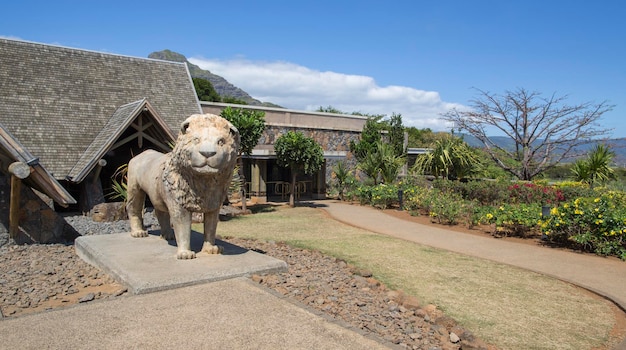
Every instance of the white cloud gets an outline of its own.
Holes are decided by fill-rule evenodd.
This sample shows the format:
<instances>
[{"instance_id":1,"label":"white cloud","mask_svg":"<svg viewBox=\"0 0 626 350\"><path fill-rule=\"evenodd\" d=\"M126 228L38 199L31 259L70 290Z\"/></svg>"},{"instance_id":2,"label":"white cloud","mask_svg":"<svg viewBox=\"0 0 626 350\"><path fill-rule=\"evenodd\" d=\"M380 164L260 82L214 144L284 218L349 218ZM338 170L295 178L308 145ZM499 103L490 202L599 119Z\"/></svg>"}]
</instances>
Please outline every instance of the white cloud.
<instances>
[{"instance_id":1,"label":"white cloud","mask_svg":"<svg viewBox=\"0 0 626 350\"><path fill-rule=\"evenodd\" d=\"M405 125L436 130L447 130L450 126L439 118L440 114L455 107L465 108L459 104L442 101L438 92L421 90L402 86L378 86L372 77L339 73L327 71L323 72L314 70L292 63L279 61L275 62L257 62L244 59L221 60L200 58L189 58L190 62L223 77L233 84L249 93L252 97L265 102L271 102L287 108L299 110L315 110L322 106L331 106L339 110L350 113L355 111L370 114L401 114Z\"/></svg>"}]
</instances>

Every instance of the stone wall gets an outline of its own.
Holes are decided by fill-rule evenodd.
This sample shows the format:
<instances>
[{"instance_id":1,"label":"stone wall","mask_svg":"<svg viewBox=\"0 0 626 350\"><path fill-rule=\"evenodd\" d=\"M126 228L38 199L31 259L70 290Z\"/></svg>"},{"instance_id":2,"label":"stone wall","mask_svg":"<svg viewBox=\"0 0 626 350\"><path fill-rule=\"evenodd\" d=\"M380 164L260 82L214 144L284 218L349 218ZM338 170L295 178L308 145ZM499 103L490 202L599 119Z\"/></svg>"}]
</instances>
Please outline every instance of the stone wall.
<instances>
[{"instance_id":1,"label":"stone wall","mask_svg":"<svg viewBox=\"0 0 626 350\"><path fill-rule=\"evenodd\" d=\"M45 201L30 188L24 184L21 185L19 223L20 231L14 242L18 244L31 243L50 243L65 242L74 238L78 235L73 229L59 214L55 212L50 203ZM10 243L9 234L9 221L10 199L11 188L10 183L10 176L0 173L0 246Z\"/></svg>"}]
</instances>

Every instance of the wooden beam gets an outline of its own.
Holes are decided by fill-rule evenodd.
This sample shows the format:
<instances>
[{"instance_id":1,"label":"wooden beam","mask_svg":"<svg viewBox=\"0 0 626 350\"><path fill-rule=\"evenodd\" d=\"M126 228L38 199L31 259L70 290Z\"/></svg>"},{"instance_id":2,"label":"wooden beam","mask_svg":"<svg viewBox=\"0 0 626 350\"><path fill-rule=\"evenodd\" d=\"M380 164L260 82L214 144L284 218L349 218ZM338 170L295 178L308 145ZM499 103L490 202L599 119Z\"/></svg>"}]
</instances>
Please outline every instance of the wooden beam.
<instances>
[{"instance_id":1,"label":"wooden beam","mask_svg":"<svg viewBox=\"0 0 626 350\"><path fill-rule=\"evenodd\" d=\"M19 232L19 211L21 188L21 180L27 178L30 174L30 168L27 164L20 162L14 162L7 168L11 174L11 189L10 198L9 221L9 235L11 239L16 239Z\"/></svg>"}]
</instances>

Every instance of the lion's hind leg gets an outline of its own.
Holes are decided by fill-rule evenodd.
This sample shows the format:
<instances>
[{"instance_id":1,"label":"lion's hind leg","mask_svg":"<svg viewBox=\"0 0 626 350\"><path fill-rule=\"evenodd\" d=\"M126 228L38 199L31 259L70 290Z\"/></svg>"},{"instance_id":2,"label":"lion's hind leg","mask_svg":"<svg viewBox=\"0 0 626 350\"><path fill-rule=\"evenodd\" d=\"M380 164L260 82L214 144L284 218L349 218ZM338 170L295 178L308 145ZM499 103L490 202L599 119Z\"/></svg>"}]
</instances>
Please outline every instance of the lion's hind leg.
<instances>
[{"instance_id":1,"label":"lion's hind leg","mask_svg":"<svg viewBox=\"0 0 626 350\"><path fill-rule=\"evenodd\" d=\"M174 232L171 226L169 212L159 210L155 209L155 214L160 225L161 237L166 240L174 240L175 238Z\"/></svg>"}]
</instances>

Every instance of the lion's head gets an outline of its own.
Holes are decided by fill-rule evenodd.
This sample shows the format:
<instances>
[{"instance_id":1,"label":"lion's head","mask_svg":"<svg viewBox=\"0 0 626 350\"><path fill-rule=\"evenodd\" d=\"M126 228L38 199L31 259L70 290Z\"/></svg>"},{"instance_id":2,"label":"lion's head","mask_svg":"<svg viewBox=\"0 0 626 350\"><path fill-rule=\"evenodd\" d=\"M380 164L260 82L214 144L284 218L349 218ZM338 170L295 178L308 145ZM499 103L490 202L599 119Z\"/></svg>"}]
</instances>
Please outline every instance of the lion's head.
<instances>
[{"instance_id":1,"label":"lion's head","mask_svg":"<svg viewBox=\"0 0 626 350\"><path fill-rule=\"evenodd\" d=\"M236 159L240 140L238 130L229 122L225 119L216 115L210 114L195 114L186 119L181 125L180 132L175 146L172 152L174 160L179 169L185 168L199 176L218 173L224 170L232 171L232 166Z\"/></svg>"},{"instance_id":2,"label":"lion's head","mask_svg":"<svg viewBox=\"0 0 626 350\"><path fill-rule=\"evenodd\" d=\"M166 188L176 197L177 201L188 210L196 212L202 212L214 207L219 207L228 187L237 158L240 139L238 130L224 118L211 114L195 115L189 117L181 125L181 129L174 148L169 155L169 160L165 165L163 176Z\"/></svg>"}]
</instances>

